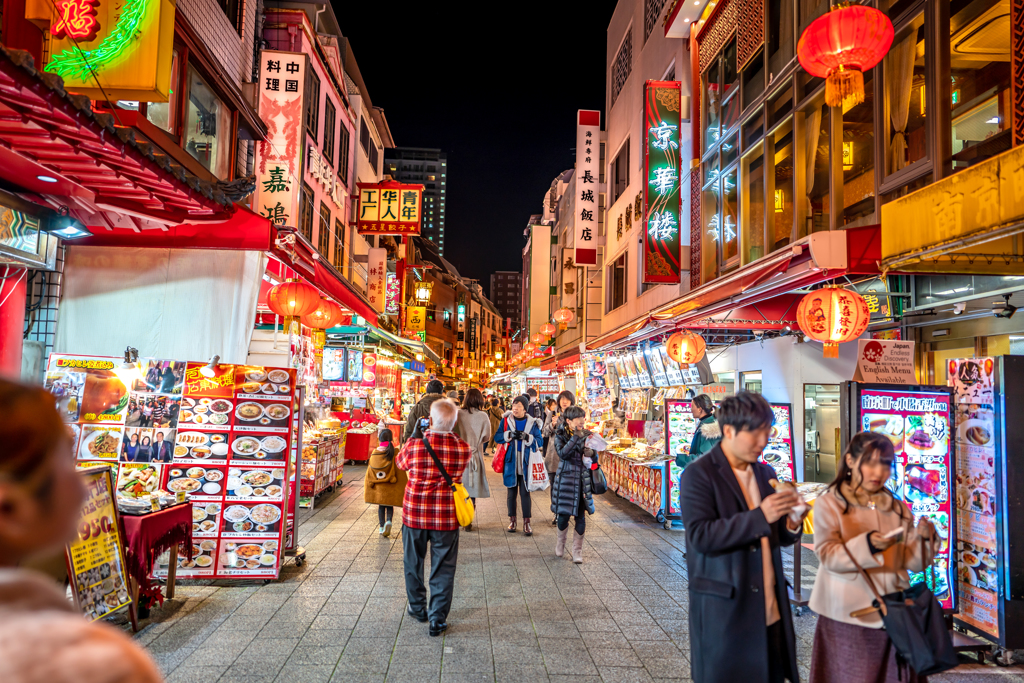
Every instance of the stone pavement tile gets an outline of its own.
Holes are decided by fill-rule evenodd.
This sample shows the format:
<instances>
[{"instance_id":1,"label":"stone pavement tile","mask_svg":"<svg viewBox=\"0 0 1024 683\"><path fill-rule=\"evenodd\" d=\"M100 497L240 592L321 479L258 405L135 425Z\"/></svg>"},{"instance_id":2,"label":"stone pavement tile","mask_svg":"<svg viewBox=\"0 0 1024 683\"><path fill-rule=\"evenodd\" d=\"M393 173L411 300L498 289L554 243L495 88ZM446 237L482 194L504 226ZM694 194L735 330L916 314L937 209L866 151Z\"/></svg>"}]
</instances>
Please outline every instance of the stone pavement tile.
<instances>
[{"instance_id":1,"label":"stone pavement tile","mask_svg":"<svg viewBox=\"0 0 1024 683\"><path fill-rule=\"evenodd\" d=\"M311 629L304 634L300 640L299 645L304 646L325 646L344 647L352 633L352 631L345 629Z\"/></svg>"},{"instance_id":2,"label":"stone pavement tile","mask_svg":"<svg viewBox=\"0 0 1024 683\"><path fill-rule=\"evenodd\" d=\"M489 641L483 640L477 645L463 646L449 646L447 639L442 661L442 672L447 671L457 673L493 673L495 669L494 660Z\"/></svg>"},{"instance_id":3,"label":"stone pavement tile","mask_svg":"<svg viewBox=\"0 0 1024 683\"><path fill-rule=\"evenodd\" d=\"M209 683L217 680L228 668L228 664L213 666L179 666L172 673L166 677L166 683Z\"/></svg>"},{"instance_id":4,"label":"stone pavement tile","mask_svg":"<svg viewBox=\"0 0 1024 683\"><path fill-rule=\"evenodd\" d=\"M422 650L416 646L408 648L397 648L392 654L390 661L387 666L387 680L416 681L439 680L442 665L439 652L435 655L432 651L425 653L429 648Z\"/></svg>"},{"instance_id":5,"label":"stone pavement tile","mask_svg":"<svg viewBox=\"0 0 1024 683\"><path fill-rule=\"evenodd\" d=\"M377 613L368 609L360 617L352 633L352 637L363 638L379 638L383 640L394 639L398 632L402 621L402 617L390 615L384 618Z\"/></svg>"},{"instance_id":6,"label":"stone pavement tile","mask_svg":"<svg viewBox=\"0 0 1024 683\"><path fill-rule=\"evenodd\" d=\"M558 637L577 638L581 637L576 625L573 621L542 621L534 620L533 624L536 635L540 638L547 637Z\"/></svg>"},{"instance_id":7,"label":"stone pavement tile","mask_svg":"<svg viewBox=\"0 0 1024 683\"><path fill-rule=\"evenodd\" d=\"M250 630L236 630L224 629L222 625L207 638L202 644L202 648L215 647L221 645L235 644L239 643L248 644L255 638L256 631Z\"/></svg>"},{"instance_id":8,"label":"stone pavement tile","mask_svg":"<svg viewBox=\"0 0 1024 683\"><path fill-rule=\"evenodd\" d=\"M296 682L307 683L328 683L332 676L335 670L335 666L331 665L323 666L297 666L284 668L275 680L276 682L285 683L292 683Z\"/></svg>"},{"instance_id":9,"label":"stone pavement tile","mask_svg":"<svg viewBox=\"0 0 1024 683\"><path fill-rule=\"evenodd\" d=\"M300 641L299 637L291 638L265 638L261 637L250 643L240 657L242 661L279 661L283 663L291 654Z\"/></svg>"},{"instance_id":10,"label":"stone pavement tile","mask_svg":"<svg viewBox=\"0 0 1024 683\"><path fill-rule=\"evenodd\" d=\"M590 631L603 632L611 632L620 633L620 628L613 618L573 618L578 629L585 638L586 632Z\"/></svg>"},{"instance_id":11,"label":"stone pavement tile","mask_svg":"<svg viewBox=\"0 0 1024 683\"><path fill-rule=\"evenodd\" d=\"M556 674L549 677L551 683L602 683L600 676L580 675L568 675Z\"/></svg>"},{"instance_id":12,"label":"stone pavement tile","mask_svg":"<svg viewBox=\"0 0 1024 683\"><path fill-rule=\"evenodd\" d=\"M283 663L267 661L263 662L256 662L236 663L229 668L219 680L228 683L244 683L251 681L258 683L273 682L282 671Z\"/></svg>"},{"instance_id":13,"label":"stone pavement tile","mask_svg":"<svg viewBox=\"0 0 1024 683\"><path fill-rule=\"evenodd\" d=\"M604 683L653 683L653 678L645 669L614 667L601 667L599 671L601 678Z\"/></svg>"},{"instance_id":14,"label":"stone pavement tile","mask_svg":"<svg viewBox=\"0 0 1024 683\"><path fill-rule=\"evenodd\" d=\"M378 638L350 638L338 662L339 670L367 673L386 673L393 651L393 643L386 642Z\"/></svg>"},{"instance_id":15,"label":"stone pavement tile","mask_svg":"<svg viewBox=\"0 0 1024 683\"><path fill-rule=\"evenodd\" d=\"M547 670L543 664L519 664L517 663L509 664L498 667L496 662L495 683L548 683L549 679Z\"/></svg>"},{"instance_id":16,"label":"stone pavement tile","mask_svg":"<svg viewBox=\"0 0 1024 683\"><path fill-rule=\"evenodd\" d=\"M505 620L492 616L490 623L490 636L492 641L510 644L523 645L536 644L537 637L531 621L522 621L509 623Z\"/></svg>"},{"instance_id":17,"label":"stone pavement tile","mask_svg":"<svg viewBox=\"0 0 1024 683\"><path fill-rule=\"evenodd\" d=\"M384 683L385 677L385 673L372 673L364 672L346 671L338 667L330 679L330 683Z\"/></svg>"},{"instance_id":18,"label":"stone pavement tile","mask_svg":"<svg viewBox=\"0 0 1024 683\"><path fill-rule=\"evenodd\" d=\"M494 683L495 677L493 672L485 673L452 673L442 670L441 679L441 683Z\"/></svg>"},{"instance_id":19,"label":"stone pavement tile","mask_svg":"<svg viewBox=\"0 0 1024 683\"><path fill-rule=\"evenodd\" d=\"M359 615L349 615L327 614L321 612L317 616L309 625L310 630L326 629L331 630L350 630L354 629L359 619Z\"/></svg>"},{"instance_id":20,"label":"stone pavement tile","mask_svg":"<svg viewBox=\"0 0 1024 683\"><path fill-rule=\"evenodd\" d=\"M208 647L203 645L192 652L188 659L189 664L194 666L207 665L213 665L233 662L248 646L249 642L231 642Z\"/></svg>"},{"instance_id":21,"label":"stone pavement tile","mask_svg":"<svg viewBox=\"0 0 1024 683\"><path fill-rule=\"evenodd\" d=\"M543 638L538 640L544 657L545 666L549 674L596 674L597 670L582 639Z\"/></svg>"},{"instance_id":22,"label":"stone pavement tile","mask_svg":"<svg viewBox=\"0 0 1024 683\"><path fill-rule=\"evenodd\" d=\"M654 677L665 678L690 678L690 665L688 660L678 648L670 642L652 641L635 641L630 644L648 672Z\"/></svg>"},{"instance_id":23,"label":"stone pavement tile","mask_svg":"<svg viewBox=\"0 0 1024 683\"><path fill-rule=\"evenodd\" d=\"M674 641L689 641L689 623L688 619L672 620L658 619L657 622L660 628Z\"/></svg>"},{"instance_id":24,"label":"stone pavement tile","mask_svg":"<svg viewBox=\"0 0 1024 683\"><path fill-rule=\"evenodd\" d=\"M332 665L337 664L345 646L335 645L304 645L300 643L293 651L286 662L286 667L299 665L310 666Z\"/></svg>"},{"instance_id":25,"label":"stone pavement tile","mask_svg":"<svg viewBox=\"0 0 1024 683\"><path fill-rule=\"evenodd\" d=\"M272 613L254 614L243 614L233 613L218 627L218 631L231 630L248 631L254 634L258 633L266 624L271 619Z\"/></svg>"},{"instance_id":26,"label":"stone pavement tile","mask_svg":"<svg viewBox=\"0 0 1024 683\"><path fill-rule=\"evenodd\" d=\"M627 648L595 647L589 647L589 652L594 664L600 667L627 667L644 668L644 664L637 656L632 649Z\"/></svg>"}]
</instances>

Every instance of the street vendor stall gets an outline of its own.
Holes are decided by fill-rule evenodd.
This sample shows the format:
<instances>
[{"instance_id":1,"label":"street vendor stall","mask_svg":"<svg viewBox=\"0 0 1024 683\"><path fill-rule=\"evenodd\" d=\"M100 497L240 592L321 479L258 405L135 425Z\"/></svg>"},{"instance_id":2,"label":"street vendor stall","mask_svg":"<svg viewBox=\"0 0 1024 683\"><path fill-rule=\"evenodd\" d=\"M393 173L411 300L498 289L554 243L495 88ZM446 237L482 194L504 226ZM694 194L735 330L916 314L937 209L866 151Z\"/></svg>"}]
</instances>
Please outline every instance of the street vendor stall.
<instances>
[{"instance_id":1,"label":"street vendor stall","mask_svg":"<svg viewBox=\"0 0 1024 683\"><path fill-rule=\"evenodd\" d=\"M344 448L347 438L347 428L323 426L319 422L317 428L304 430L302 447L301 476L298 506L304 508L314 507L316 497L327 491L333 491L343 480ZM332 421L341 424L337 419Z\"/></svg>"}]
</instances>

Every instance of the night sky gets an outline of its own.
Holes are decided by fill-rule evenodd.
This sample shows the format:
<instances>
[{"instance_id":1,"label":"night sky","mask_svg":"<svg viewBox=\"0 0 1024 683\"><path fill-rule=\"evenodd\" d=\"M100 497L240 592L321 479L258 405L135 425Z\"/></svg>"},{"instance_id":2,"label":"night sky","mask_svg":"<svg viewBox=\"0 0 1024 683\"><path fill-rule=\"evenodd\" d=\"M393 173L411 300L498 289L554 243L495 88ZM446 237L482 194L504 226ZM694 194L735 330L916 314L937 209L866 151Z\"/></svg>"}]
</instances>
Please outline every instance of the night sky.
<instances>
[{"instance_id":1,"label":"night sky","mask_svg":"<svg viewBox=\"0 0 1024 683\"><path fill-rule=\"evenodd\" d=\"M339 2L333 5L343 33L350 39L373 105L383 108L396 145L439 148L448 153L445 255L464 276L479 279L487 292L490 274L497 270L522 270L523 231L530 215L541 212L543 195L556 175L574 165L575 115L579 108L604 110L606 32L616 1L602 0L582 4L547 0L500 5L415 3Z\"/></svg>"}]
</instances>

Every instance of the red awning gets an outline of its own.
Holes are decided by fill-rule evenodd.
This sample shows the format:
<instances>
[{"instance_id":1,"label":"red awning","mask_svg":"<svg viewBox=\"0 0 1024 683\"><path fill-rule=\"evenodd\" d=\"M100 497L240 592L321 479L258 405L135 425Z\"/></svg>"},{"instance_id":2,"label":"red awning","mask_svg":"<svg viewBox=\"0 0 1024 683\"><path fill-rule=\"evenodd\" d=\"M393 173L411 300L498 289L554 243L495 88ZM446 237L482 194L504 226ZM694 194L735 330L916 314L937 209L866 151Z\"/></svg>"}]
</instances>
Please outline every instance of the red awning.
<instances>
[{"instance_id":1,"label":"red awning","mask_svg":"<svg viewBox=\"0 0 1024 683\"><path fill-rule=\"evenodd\" d=\"M0 44L0 177L17 186L39 195L81 199L103 210L119 212L172 224L184 223L190 219L218 220L229 215L233 209L230 199L210 183L201 180L163 154L149 142L137 141L133 129L119 125L115 114L94 112L87 97L70 94L64 90L63 81L55 75L37 72L28 52L7 49ZM41 181L39 176L47 177L57 182Z\"/></svg>"},{"instance_id":2,"label":"red awning","mask_svg":"<svg viewBox=\"0 0 1024 683\"><path fill-rule=\"evenodd\" d=\"M315 264L316 274L314 284L320 289L332 297L340 304L348 308L372 324L376 323L379 315L351 286L349 282L341 277L333 268L324 264L320 259Z\"/></svg>"},{"instance_id":3,"label":"red awning","mask_svg":"<svg viewBox=\"0 0 1024 683\"><path fill-rule=\"evenodd\" d=\"M112 229L108 226L89 225L92 236L76 240L76 244L91 246L216 249L231 250L270 251L274 233L273 227L267 218L239 205L231 217L224 221L209 223L190 223L171 226L164 230L148 230Z\"/></svg>"}]
</instances>

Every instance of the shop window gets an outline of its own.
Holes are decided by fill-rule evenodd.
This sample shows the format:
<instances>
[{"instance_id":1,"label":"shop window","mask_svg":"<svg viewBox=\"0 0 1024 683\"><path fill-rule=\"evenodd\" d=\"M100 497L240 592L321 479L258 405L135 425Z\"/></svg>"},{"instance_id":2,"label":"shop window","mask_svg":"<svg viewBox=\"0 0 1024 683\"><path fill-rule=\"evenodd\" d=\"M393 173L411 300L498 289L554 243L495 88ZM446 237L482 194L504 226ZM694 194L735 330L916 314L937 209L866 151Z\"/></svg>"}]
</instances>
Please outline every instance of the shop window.
<instances>
[{"instance_id":1,"label":"shop window","mask_svg":"<svg viewBox=\"0 0 1024 683\"><path fill-rule=\"evenodd\" d=\"M426 315L426 319L430 322L436 322L436 304L432 303L427 305Z\"/></svg>"},{"instance_id":2,"label":"shop window","mask_svg":"<svg viewBox=\"0 0 1024 683\"><path fill-rule=\"evenodd\" d=\"M226 104L220 100L197 72L189 68L189 98L187 110L185 150L218 178L227 180L230 174L231 148L234 136L232 130L232 116Z\"/></svg>"},{"instance_id":3,"label":"shop window","mask_svg":"<svg viewBox=\"0 0 1024 683\"><path fill-rule=\"evenodd\" d=\"M344 226L340 219L336 218L334 224L334 256L333 261L334 265L340 273L345 264L344 243Z\"/></svg>"},{"instance_id":4,"label":"shop window","mask_svg":"<svg viewBox=\"0 0 1024 683\"><path fill-rule=\"evenodd\" d=\"M446 308L443 312L443 325L445 328L452 329L452 318L451 311Z\"/></svg>"},{"instance_id":5,"label":"shop window","mask_svg":"<svg viewBox=\"0 0 1024 683\"><path fill-rule=\"evenodd\" d=\"M768 0L768 37L769 69L772 74L779 74L786 65L791 61L794 55L794 0Z\"/></svg>"},{"instance_id":6,"label":"shop window","mask_svg":"<svg viewBox=\"0 0 1024 683\"><path fill-rule=\"evenodd\" d=\"M763 145L758 145L742 161L742 186L740 215L743 235L742 244L746 253L744 263L752 262L765 255L765 204L764 199L765 185Z\"/></svg>"},{"instance_id":7,"label":"shop window","mask_svg":"<svg viewBox=\"0 0 1024 683\"><path fill-rule=\"evenodd\" d=\"M627 258L628 251L618 257L608 268L609 298L608 307L608 311L613 310L625 304L627 294L626 290Z\"/></svg>"},{"instance_id":8,"label":"shop window","mask_svg":"<svg viewBox=\"0 0 1024 683\"><path fill-rule=\"evenodd\" d=\"M334 155L336 122L336 109L328 97L325 101L324 138L322 148L323 157L327 160L328 164L333 168L334 164Z\"/></svg>"},{"instance_id":9,"label":"shop window","mask_svg":"<svg viewBox=\"0 0 1024 683\"><path fill-rule=\"evenodd\" d=\"M932 173L927 173L911 182L881 196L881 204L884 204L907 195L932 183Z\"/></svg>"},{"instance_id":10,"label":"shop window","mask_svg":"<svg viewBox=\"0 0 1024 683\"><path fill-rule=\"evenodd\" d=\"M1011 75L1010 12L1005 0L977 0L966 4L950 18L951 111L953 171L968 167L1010 148L1012 141L1010 125L1012 113Z\"/></svg>"},{"instance_id":11,"label":"shop window","mask_svg":"<svg viewBox=\"0 0 1024 683\"><path fill-rule=\"evenodd\" d=\"M733 96L724 104L722 122L722 134L726 134L734 127L738 120L740 115L740 98L737 96Z\"/></svg>"},{"instance_id":12,"label":"shop window","mask_svg":"<svg viewBox=\"0 0 1024 683\"><path fill-rule=\"evenodd\" d=\"M367 156L369 156L369 150L371 146L373 146L369 129L366 123L366 119L361 117L360 122L360 138L359 136L360 145Z\"/></svg>"},{"instance_id":13,"label":"shop window","mask_svg":"<svg viewBox=\"0 0 1024 683\"><path fill-rule=\"evenodd\" d=\"M879 223L875 215L874 140L874 83L871 71L865 74L865 101L842 114L843 134L841 153L843 173L843 208L842 225L852 227Z\"/></svg>"},{"instance_id":14,"label":"shop window","mask_svg":"<svg viewBox=\"0 0 1024 683\"><path fill-rule=\"evenodd\" d=\"M241 24L239 20L239 16L240 4L239 0L219 0L220 6L236 31L241 35Z\"/></svg>"},{"instance_id":15,"label":"shop window","mask_svg":"<svg viewBox=\"0 0 1024 683\"><path fill-rule=\"evenodd\" d=\"M807 28L813 21L827 12L830 8L830 0L798 0L798 29L797 36L802 35Z\"/></svg>"},{"instance_id":16,"label":"shop window","mask_svg":"<svg viewBox=\"0 0 1024 683\"><path fill-rule=\"evenodd\" d=\"M325 202L321 202L319 209L319 222L317 240L317 245L318 251L325 256L330 256L330 236L331 214L330 210Z\"/></svg>"},{"instance_id":17,"label":"shop window","mask_svg":"<svg viewBox=\"0 0 1024 683\"><path fill-rule=\"evenodd\" d=\"M822 98L817 100L805 111L804 124L805 135L804 150L806 155L805 176L806 187L802 191L806 212L805 216L806 224L801 236L819 231L830 230L830 110Z\"/></svg>"},{"instance_id":18,"label":"shop window","mask_svg":"<svg viewBox=\"0 0 1024 683\"><path fill-rule=\"evenodd\" d=\"M629 139L627 138L616 157L611 163L609 172L611 177L612 197L613 204L624 192L629 184Z\"/></svg>"},{"instance_id":19,"label":"shop window","mask_svg":"<svg viewBox=\"0 0 1024 683\"><path fill-rule=\"evenodd\" d=\"M177 135L177 116L179 101L180 62L177 50L173 50L172 55L169 99L167 103L149 102L146 106L146 118L155 126L173 135Z\"/></svg>"},{"instance_id":20,"label":"shop window","mask_svg":"<svg viewBox=\"0 0 1024 683\"><path fill-rule=\"evenodd\" d=\"M312 238L314 206L314 195L312 190L307 184L303 183L301 191L301 221L300 230L302 235L312 244Z\"/></svg>"},{"instance_id":21,"label":"shop window","mask_svg":"<svg viewBox=\"0 0 1024 683\"><path fill-rule=\"evenodd\" d=\"M722 176L722 216L721 221L722 231L720 237L722 256L726 269L733 267L738 255L738 230L737 173L735 168Z\"/></svg>"},{"instance_id":22,"label":"shop window","mask_svg":"<svg viewBox=\"0 0 1024 683\"><path fill-rule=\"evenodd\" d=\"M719 247L722 233L721 218L721 206L720 179L717 175L702 190L701 206L703 231L702 238L702 271L711 278L717 277L723 271L723 266Z\"/></svg>"},{"instance_id":23,"label":"shop window","mask_svg":"<svg viewBox=\"0 0 1024 683\"><path fill-rule=\"evenodd\" d=\"M743 71L743 100L746 105L755 102L763 93L765 88L764 59L764 50L758 52L756 56L751 59Z\"/></svg>"},{"instance_id":24,"label":"shop window","mask_svg":"<svg viewBox=\"0 0 1024 683\"><path fill-rule=\"evenodd\" d=\"M922 12L897 33L889 52L884 60L884 87L889 119L886 123L886 164L887 176L896 173L904 168L928 157L925 96L925 76L926 68L924 16Z\"/></svg>"},{"instance_id":25,"label":"shop window","mask_svg":"<svg viewBox=\"0 0 1024 683\"><path fill-rule=\"evenodd\" d=\"M313 70L309 69L307 73L305 122L306 130L315 142L318 138L320 101L320 80Z\"/></svg>"},{"instance_id":26,"label":"shop window","mask_svg":"<svg viewBox=\"0 0 1024 683\"><path fill-rule=\"evenodd\" d=\"M793 122L791 118L781 126L769 139L769 159L773 160L772 178L773 182L772 208L774 219L770 221L773 227L769 235L771 252L787 246L799 238L795 222L794 189L794 163Z\"/></svg>"},{"instance_id":27,"label":"shop window","mask_svg":"<svg viewBox=\"0 0 1024 683\"><path fill-rule=\"evenodd\" d=\"M735 91L738 80L737 55L736 41L734 37L725 47L722 54L722 67L723 101L729 98L731 94Z\"/></svg>"},{"instance_id":28,"label":"shop window","mask_svg":"<svg viewBox=\"0 0 1024 683\"><path fill-rule=\"evenodd\" d=\"M738 152L738 134L733 135L721 145L721 165L724 167L729 165L737 158Z\"/></svg>"},{"instance_id":29,"label":"shop window","mask_svg":"<svg viewBox=\"0 0 1024 683\"><path fill-rule=\"evenodd\" d=\"M614 103L625 84L631 72L632 60L632 26L627 28L622 44L611 66L611 102Z\"/></svg>"},{"instance_id":30,"label":"shop window","mask_svg":"<svg viewBox=\"0 0 1024 683\"><path fill-rule=\"evenodd\" d=\"M705 73L703 87L704 92L702 97L703 109L704 133L703 146L706 151L719 142L721 113L721 86L719 81L720 61L716 59Z\"/></svg>"},{"instance_id":31,"label":"shop window","mask_svg":"<svg viewBox=\"0 0 1024 683\"><path fill-rule=\"evenodd\" d=\"M762 390L762 371L754 371L752 372L744 372L740 373L740 390L761 394Z\"/></svg>"},{"instance_id":32,"label":"shop window","mask_svg":"<svg viewBox=\"0 0 1024 683\"><path fill-rule=\"evenodd\" d=\"M793 94L792 81L769 97L768 104L768 125L771 127L786 118L793 109Z\"/></svg>"},{"instance_id":33,"label":"shop window","mask_svg":"<svg viewBox=\"0 0 1024 683\"><path fill-rule=\"evenodd\" d=\"M748 149L755 143L761 139L764 133L764 122L765 120L763 107L758 107L755 115L748 120L742 127L744 150Z\"/></svg>"}]
</instances>

